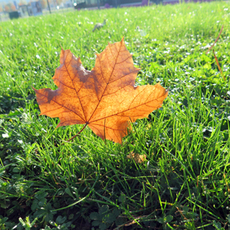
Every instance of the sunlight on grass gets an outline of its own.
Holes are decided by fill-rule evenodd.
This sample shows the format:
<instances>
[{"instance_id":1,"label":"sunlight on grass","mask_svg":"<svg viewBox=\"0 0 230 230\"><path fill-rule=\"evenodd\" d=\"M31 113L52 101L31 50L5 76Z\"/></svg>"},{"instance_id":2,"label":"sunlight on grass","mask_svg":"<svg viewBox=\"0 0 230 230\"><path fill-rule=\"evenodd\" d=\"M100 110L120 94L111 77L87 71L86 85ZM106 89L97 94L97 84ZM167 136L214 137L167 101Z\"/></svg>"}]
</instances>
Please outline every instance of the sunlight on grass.
<instances>
[{"instance_id":1,"label":"sunlight on grass","mask_svg":"<svg viewBox=\"0 0 230 230\"><path fill-rule=\"evenodd\" d=\"M229 82L230 45L229 41L230 11L229 4L224 2L171 5L154 5L150 7L112 9L92 11L76 11L63 14L46 15L42 17L24 18L0 23L1 36L0 53L0 176L0 229L23 229L22 224L29 226L33 223L33 229L128 229L227 229L230 224L229 208L230 180L230 140L229 131L230 109L230 87ZM55 70L59 65L59 56L61 49L70 49L75 56L81 58L83 65L90 71L95 64L95 54L101 52L107 44L119 41L124 37L127 48L132 53L135 66L141 68L136 81L136 85L153 84L158 82L169 90L169 95L160 109L150 114L148 119L139 120L132 124L133 130L123 140L122 145L107 141L101 141L88 127L71 143L65 142L81 129L82 125L77 125L55 129L59 121L45 116L39 116L40 112L32 88L55 88L52 78ZM205 54L218 35L223 24L224 29L214 49L226 80L221 75L212 52ZM132 154L146 155L146 161L138 163L127 155ZM102 29L91 32L96 22L102 22L104 18L108 21Z\"/></svg>"}]
</instances>

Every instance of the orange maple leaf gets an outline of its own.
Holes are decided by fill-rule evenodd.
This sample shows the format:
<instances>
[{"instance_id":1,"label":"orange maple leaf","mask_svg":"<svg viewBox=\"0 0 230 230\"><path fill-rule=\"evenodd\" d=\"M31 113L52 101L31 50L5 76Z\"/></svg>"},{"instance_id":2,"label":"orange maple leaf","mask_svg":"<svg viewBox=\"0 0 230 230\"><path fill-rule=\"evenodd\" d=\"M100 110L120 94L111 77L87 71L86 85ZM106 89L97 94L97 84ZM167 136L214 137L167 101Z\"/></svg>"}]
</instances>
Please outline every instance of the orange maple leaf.
<instances>
[{"instance_id":1,"label":"orange maple leaf","mask_svg":"<svg viewBox=\"0 0 230 230\"><path fill-rule=\"evenodd\" d=\"M122 138L127 134L127 130L130 121L134 122L137 119L147 117L149 113L161 106L168 93L160 84L140 86L134 87L135 79L139 70L133 66L132 56L126 48L124 42L124 38L122 41L113 44L109 44L103 52L97 55L95 66L91 71L87 71L82 65L80 58L76 58L69 50L61 50L60 61L61 65L56 70L54 77L54 83L58 86L58 90L45 89L35 90L39 106L41 111L41 115L46 115L50 117L59 117L60 121L57 127L76 124L84 124L92 129L94 133L103 139L108 139L121 144Z\"/></svg>"}]
</instances>

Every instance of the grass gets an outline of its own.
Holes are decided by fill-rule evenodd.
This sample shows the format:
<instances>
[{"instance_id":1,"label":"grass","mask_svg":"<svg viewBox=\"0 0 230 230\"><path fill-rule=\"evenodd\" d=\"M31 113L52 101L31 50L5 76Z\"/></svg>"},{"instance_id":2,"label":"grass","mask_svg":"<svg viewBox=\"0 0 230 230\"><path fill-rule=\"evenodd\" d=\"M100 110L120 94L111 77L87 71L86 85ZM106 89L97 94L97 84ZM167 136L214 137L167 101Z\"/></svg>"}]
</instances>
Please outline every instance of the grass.
<instances>
[{"instance_id":1,"label":"grass","mask_svg":"<svg viewBox=\"0 0 230 230\"><path fill-rule=\"evenodd\" d=\"M229 41L230 31L230 4L223 2L170 5L138 8L128 8L91 11L78 11L1 22L0 32L0 130L0 229L147 229L226 229L230 227L230 141L229 136L230 106L230 88L229 81L230 45ZM95 61L95 53L100 53L108 43L118 42L124 37L128 49L133 55L135 66L142 68L135 82L139 85L160 83L169 90L169 95L162 108L150 114L148 119L139 120L133 124L133 132L123 139L122 145L100 139L87 128L71 143L61 144L79 131L83 126L77 125L55 129L59 121L45 116L39 116L40 112L32 88L55 88L52 77L59 64L60 49L70 49L75 55L80 57L85 68L92 69ZM204 54L217 37L223 24L224 29L214 49L226 80L220 74L212 52ZM139 165L126 156L131 153L146 154L147 160ZM95 22L102 22L106 18L108 23L100 30L92 32Z\"/></svg>"}]
</instances>

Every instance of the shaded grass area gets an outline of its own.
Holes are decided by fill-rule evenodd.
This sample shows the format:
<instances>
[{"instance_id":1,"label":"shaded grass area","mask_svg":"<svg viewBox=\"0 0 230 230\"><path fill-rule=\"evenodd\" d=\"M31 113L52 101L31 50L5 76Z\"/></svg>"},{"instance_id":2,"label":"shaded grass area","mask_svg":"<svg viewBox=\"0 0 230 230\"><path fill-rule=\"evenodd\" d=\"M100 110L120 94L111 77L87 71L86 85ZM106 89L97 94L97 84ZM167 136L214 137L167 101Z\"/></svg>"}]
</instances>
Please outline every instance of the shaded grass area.
<instances>
[{"instance_id":1,"label":"shaded grass area","mask_svg":"<svg viewBox=\"0 0 230 230\"><path fill-rule=\"evenodd\" d=\"M230 143L229 139L230 101L229 76L230 51L229 40L230 11L229 4L223 2L187 4L93 11L77 11L61 15L52 15L2 22L0 26L1 33L0 54L0 188L0 229L26 229L52 229L138 229L228 229L230 222L229 210L230 186L229 160ZM148 119L139 120L133 124L133 132L123 139L122 145L102 140L94 135L88 127L72 144L64 142L80 130L82 125L57 128L58 120L39 115L39 110L32 87L55 89L52 79L55 70L59 65L60 48L69 49L77 56L81 57L84 67L89 70L93 68L95 60L95 53L100 53L108 43L119 42L123 36L128 49L133 55L135 66L141 68L136 81L137 85L160 83L169 90L169 95L162 108L150 114ZM212 53L204 54L216 38L223 24L224 29L218 42L214 48L226 80L220 74ZM146 154L148 160L138 165L133 159L126 159L129 153ZM108 23L98 31L92 32L95 22L102 22L106 18Z\"/></svg>"}]
</instances>

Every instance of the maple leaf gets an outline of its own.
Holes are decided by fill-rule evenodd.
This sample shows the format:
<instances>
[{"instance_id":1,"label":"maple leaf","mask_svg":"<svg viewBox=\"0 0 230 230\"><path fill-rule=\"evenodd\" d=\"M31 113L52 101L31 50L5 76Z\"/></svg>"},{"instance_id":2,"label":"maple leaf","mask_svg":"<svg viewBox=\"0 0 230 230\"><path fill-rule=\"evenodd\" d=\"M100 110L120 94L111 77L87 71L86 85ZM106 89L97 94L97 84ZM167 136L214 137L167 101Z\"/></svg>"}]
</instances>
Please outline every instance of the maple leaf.
<instances>
[{"instance_id":1,"label":"maple leaf","mask_svg":"<svg viewBox=\"0 0 230 230\"><path fill-rule=\"evenodd\" d=\"M140 86L134 87L135 79L139 70L134 67L132 56L126 48L124 42L123 38L122 41L113 44L109 44L103 52L97 55L95 66L91 71L87 71L82 65L80 58L76 58L69 50L62 50L60 56L60 61L61 65L56 69L53 79L58 88L57 90L45 89L35 90L39 106L41 111L41 115L46 115L50 117L59 117L60 121L57 127L78 124L84 124L92 129L94 133L103 139L108 139L121 144L123 136L127 135L127 131L130 121L134 122L137 119L148 117L148 114L157 109L161 106L168 93L160 84Z\"/></svg>"}]
</instances>

